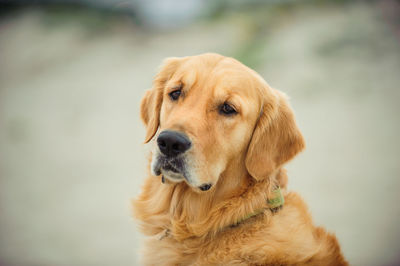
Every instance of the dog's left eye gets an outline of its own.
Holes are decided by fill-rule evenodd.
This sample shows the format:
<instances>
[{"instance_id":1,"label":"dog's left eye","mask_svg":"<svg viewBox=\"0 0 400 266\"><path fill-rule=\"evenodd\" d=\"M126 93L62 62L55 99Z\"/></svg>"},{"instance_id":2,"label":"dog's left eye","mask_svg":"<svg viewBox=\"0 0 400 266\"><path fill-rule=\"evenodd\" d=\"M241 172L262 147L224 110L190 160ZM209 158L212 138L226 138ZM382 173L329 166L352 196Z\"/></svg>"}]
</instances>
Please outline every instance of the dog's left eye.
<instances>
[{"instance_id":1,"label":"dog's left eye","mask_svg":"<svg viewBox=\"0 0 400 266\"><path fill-rule=\"evenodd\" d=\"M232 115L237 113L237 112L232 106L227 103L225 103L220 106L219 111L221 114L228 115Z\"/></svg>"},{"instance_id":2,"label":"dog's left eye","mask_svg":"<svg viewBox=\"0 0 400 266\"><path fill-rule=\"evenodd\" d=\"M181 89L179 89L174 91L173 91L169 93L170 98L174 101L175 101L180 97L181 93Z\"/></svg>"}]
</instances>

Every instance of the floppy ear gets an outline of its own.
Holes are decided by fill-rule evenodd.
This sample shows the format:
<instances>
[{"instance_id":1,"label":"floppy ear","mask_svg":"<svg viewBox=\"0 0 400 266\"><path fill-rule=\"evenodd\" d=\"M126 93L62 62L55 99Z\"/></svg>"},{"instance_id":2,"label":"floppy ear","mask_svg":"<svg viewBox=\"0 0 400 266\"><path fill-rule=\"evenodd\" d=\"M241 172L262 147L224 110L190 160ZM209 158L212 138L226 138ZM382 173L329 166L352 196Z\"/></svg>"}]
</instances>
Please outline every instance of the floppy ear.
<instances>
[{"instance_id":1,"label":"floppy ear","mask_svg":"<svg viewBox=\"0 0 400 266\"><path fill-rule=\"evenodd\" d=\"M283 93L274 90L268 99L264 97L263 109L251 139L245 161L246 167L251 176L257 180L261 180L268 177L283 164L291 159L305 147L305 143L302 135L294 119L294 115Z\"/></svg>"},{"instance_id":2,"label":"floppy ear","mask_svg":"<svg viewBox=\"0 0 400 266\"><path fill-rule=\"evenodd\" d=\"M159 73L155 77L153 83L153 87L145 93L140 105L141 113L141 118L145 125L147 129L146 135L144 143L146 143L150 141L156 133L159 127L160 111L162 103L165 84L170 78L175 71L177 67L180 60L179 58L166 58L160 68Z\"/></svg>"}]
</instances>

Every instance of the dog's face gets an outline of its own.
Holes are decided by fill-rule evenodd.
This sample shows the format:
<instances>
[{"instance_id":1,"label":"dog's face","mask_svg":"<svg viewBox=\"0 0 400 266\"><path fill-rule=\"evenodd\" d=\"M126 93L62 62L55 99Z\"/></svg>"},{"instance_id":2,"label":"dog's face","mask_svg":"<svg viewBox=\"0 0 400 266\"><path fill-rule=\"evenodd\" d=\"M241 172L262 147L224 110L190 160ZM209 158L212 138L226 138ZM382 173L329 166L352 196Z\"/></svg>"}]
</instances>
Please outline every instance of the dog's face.
<instances>
[{"instance_id":1,"label":"dog's face","mask_svg":"<svg viewBox=\"0 0 400 266\"><path fill-rule=\"evenodd\" d=\"M147 127L146 142L150 141L158 131L151 164L151 170L154 175L161 175L173 182L185 182L198 191L207 191L215 184L228 167L238 169L242 166L256 179L266 178L283 163L290 159L304 147L303 139L294 121L292 112L282 94L270 88L260 76L234 59L214 54L205 54L198 56L167 59L155 79L153 88L147 92L141 104L141 112L142 118Z\"/></svg>"}]
</instances>

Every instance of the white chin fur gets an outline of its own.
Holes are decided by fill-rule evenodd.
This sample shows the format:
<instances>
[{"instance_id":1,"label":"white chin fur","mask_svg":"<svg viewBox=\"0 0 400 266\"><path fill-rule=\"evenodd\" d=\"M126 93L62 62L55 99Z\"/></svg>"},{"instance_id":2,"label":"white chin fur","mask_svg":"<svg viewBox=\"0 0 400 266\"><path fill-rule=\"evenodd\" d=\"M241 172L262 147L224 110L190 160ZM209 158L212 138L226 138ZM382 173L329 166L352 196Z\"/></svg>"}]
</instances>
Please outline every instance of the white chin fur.
<instances>
[{"instance_id":1,"label":"white chin fur","mask_svg":"<svg viewBox=\"0 0 400 266\"><path fill-rule=\"evenodd\" d=\"M157 157L156 152L153 152L152 154L152 158L150 168L151 174L155 176L156 176L160 175L156 173L154 169L155 169Z\"/></svg>"},{"instance_id":2,"label":"white chin fur","mask_svg":"<svg viewBox=\"0 0 400 266\"><path fill-rule=\"evenodd\" d=\"M181 174L170 171L168 171L161 169L161 172L164 177L173 182L179 182L184 181L184 178L182 174L181 176Z\"/></svg>"}]
</instances>

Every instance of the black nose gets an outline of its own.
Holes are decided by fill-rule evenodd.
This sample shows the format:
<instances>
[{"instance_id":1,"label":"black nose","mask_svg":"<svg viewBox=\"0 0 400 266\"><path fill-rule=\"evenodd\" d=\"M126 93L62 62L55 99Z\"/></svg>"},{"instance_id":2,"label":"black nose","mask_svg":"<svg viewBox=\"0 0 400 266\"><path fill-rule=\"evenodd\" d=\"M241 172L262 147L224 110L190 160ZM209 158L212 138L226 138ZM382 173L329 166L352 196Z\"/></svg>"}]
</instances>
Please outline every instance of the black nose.
<instances>
[{"instance_id":1,"label":"black nose","mask_svg":"<svg viewBox=\"0 0 400 266\"><path fill-rule=\"evenodd\" d=\"M184 152L190 148L191 144L191 143L187 136L182 133L181 133L174 131L164 131L162 132L161 132L157 139L158 146L161 152L165 155L170 157L172 156L176 156Z\"/></svg>"}]
</instances>

